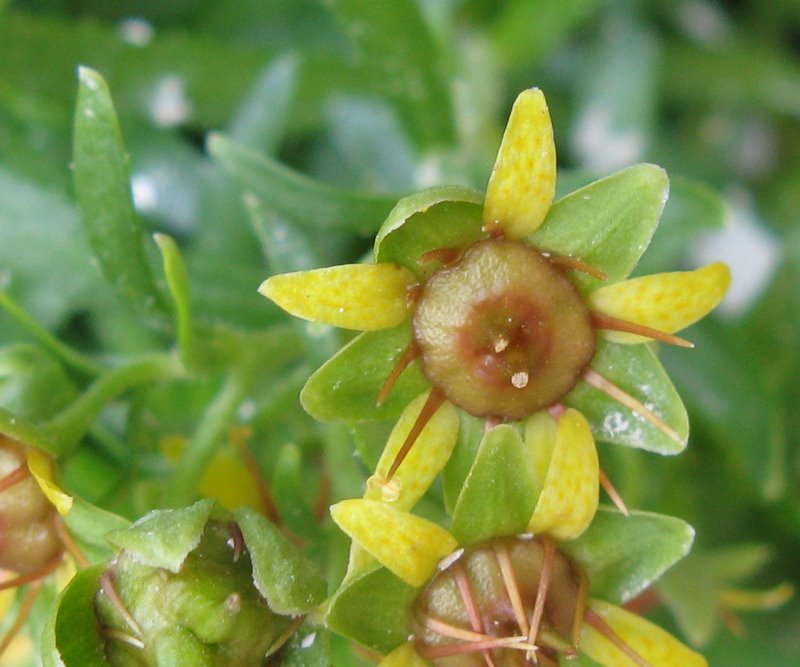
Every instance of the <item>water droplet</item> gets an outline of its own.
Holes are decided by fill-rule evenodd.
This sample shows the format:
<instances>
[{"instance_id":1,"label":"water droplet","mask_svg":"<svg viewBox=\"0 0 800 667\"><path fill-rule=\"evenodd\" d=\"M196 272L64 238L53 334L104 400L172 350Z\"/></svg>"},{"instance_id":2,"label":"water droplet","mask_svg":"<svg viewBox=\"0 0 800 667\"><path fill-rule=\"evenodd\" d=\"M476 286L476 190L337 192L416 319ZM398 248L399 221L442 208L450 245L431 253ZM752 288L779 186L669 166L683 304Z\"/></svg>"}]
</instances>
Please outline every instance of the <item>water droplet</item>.
<instances>
[{"instance_id":1,"label":"water droplet","mask_svg":"<svg viewBox=\"0 0 800 667\"><path fill-rule=\"evenodd\" d=\"M186 82L181 76L174 73L170 73L164 76L156 82L155 89L148 105L148 109L154 122L161 127L174 127L187 121L191 116L193 110L191 102L188 98L186 90Z\"/></svg>"}]
</instances>

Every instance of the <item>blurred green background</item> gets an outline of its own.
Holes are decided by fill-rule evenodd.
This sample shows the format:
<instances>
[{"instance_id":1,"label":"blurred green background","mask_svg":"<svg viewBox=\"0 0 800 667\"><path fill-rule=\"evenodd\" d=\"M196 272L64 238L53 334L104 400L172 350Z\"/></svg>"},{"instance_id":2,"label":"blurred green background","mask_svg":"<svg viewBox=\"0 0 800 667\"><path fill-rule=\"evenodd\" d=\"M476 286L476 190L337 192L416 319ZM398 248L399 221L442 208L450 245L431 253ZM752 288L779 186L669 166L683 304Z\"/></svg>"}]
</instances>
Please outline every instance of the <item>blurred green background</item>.
<instances>
[{"instance_id":1,"label":"blurred green background","mask_svg":"<svg viewBox=\"0 0 800 667\"><path fill-rule=\"evenodd\" d=\"M0 0L0 283L38 322L83 351L109 357L168 347L170 340L117 301L101 280L82 234L70 182L71 138L78 64L98 70L109 83L130 155L134 203L148 232L164 231L178 239L188 262L196 316L249 331L289 321L254 291L267 273L355 260L365 253L388 205L406 192L431 185L460 183L484 187L512 99L523 87L541 86L550 105L556 135L561 191L636 162L651 161L668 169L676 196L639 270L643 273L689 267L720 259L731 263L734 279L730 296L718 313L686 332L696 350L664 350L663 358L689 408L693 432L687 452L674 459L601 447L602 460L630 507L680 515L698 529L695 553L658 589L672 611L660 619L700 643L712 666L800 665L800 598L770 613L742 613L739 633L719 621L718 608L726 588L768 589L785 581L800 583L800 144L800 0L666 0L662 2L598 0L117 0ZM333 498L351 495L363 479L347 432L311 423L296 403L298 387L339 342L326 334L320 346L292 352L254 391L251 408L256 458L282 494L276 469L311 467L323 451L328 456ZM154 504L146 484L160 475L158 456L143 456L131 493L122 498L111 489L132 474L97 433L67 464L67 482L92 501L132 516ZM214 377L147 397L148 423L134 431L145 444L166 434L190 432L214 389ZM222 132L251 151L224 165L208 156L205 143L210 132ZM255 230L240 195L250 189L271 206L271 233ZM24 328L0 313L0 345L31 339ZM130 418L110 411L102 417L109 430L130 435ZM15 369L0 351L0 405L13 401L1 380Z\"/></svg>"}]
</instances>

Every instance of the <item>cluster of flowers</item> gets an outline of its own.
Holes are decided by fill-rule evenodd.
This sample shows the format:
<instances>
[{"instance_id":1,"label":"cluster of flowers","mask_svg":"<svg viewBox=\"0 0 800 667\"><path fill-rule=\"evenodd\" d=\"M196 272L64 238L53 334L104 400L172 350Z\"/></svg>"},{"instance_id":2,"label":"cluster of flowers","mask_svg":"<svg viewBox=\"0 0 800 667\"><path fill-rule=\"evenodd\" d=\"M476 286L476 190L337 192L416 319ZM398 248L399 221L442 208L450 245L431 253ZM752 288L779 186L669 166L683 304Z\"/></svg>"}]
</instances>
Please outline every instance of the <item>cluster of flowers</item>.
<instances>
[{"instance_id":1,"label":"cluster of flowers","mask_svg":"<svg viewBox=\"0 0 800 667\"><path fill-rule=\"evenodd\" d=\"M705 659L656 626L617 604L631 599L681 556L692 540L691 529L677 519L629 511L600 466L594 438L666 454L683 450L689 433L684 410L648 342L691 346L675 334L717 306L729 284L728 268L718 263L697 270L628 279L651 237L667 197L667 176L653 165L639 165L582 188L555 203L556 156L549 112L540 90L521 92L515 103L485 195L465 188L436 187L399 201L376 238L374 262L272 276L259 290L294 316L362 332L311 377L300 397L309 413L322 420L392 422L391 434L361 497L331 506L332 520L352 539L348 570L338 589L327 600L324 580L275 526L251 510L226 511L208 499L183 510L161 510L104 534L118 555L110 562L91 567L71 538L67 520L74 501L53 484L50 458L3 435L0 446L0 567L10 572L0 591L40 580L68 558L83 568L64 592L46 631L46 664L103 664L275 664L306 615L380 654L382 666L552 665L584 655L606 667L689 667L705 665ZM602 572L609 549L646 554L649 544L618 544L664 525L683 540L674 553L630 574ZM451 530L411 512L440 475ZM69 626L75 618L87 619L78 642ZM598 507L601 486L618 509ZM21 619L36 597L35 585L22 603ZM1 654L17 627L0 642Z\"/></svg>"}]
</instances>

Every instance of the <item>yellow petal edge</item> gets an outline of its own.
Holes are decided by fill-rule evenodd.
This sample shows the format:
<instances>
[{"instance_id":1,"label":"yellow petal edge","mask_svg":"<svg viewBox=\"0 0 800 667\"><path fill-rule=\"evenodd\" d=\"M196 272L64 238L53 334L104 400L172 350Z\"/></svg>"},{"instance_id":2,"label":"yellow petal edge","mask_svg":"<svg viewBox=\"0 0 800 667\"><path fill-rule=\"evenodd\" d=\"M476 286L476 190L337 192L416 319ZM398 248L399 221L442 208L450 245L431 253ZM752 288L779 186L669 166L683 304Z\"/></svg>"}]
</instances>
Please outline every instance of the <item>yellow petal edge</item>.
<instances>
[{"instance_id":1,"label":"yellow petal edge","mask_svg":"<svg viewBox=\"0 0 800 667\"><path fill-rule=\"evenodd\" d=\"M620 638L649 663L657 667L709 667L706 659L676 639L670 634L656 625L637 615L605 602L593 599L589 603L589 608L606 622ZM592 659L605 667L637 667L636 663L585 621L582 626L580 638L580 650Z\"/></svg>"},{"instance_id":2,"label":"yellow petal edge","mask_svg":"<svg viewBox=\"0 0 800 667\"><path fill-rule=\"evenodd\" d=\"M73 498L64 492L55 484L51 459L43 453L34 449L28 451L27 460L28 468L38 484L40 488L49 501L61 515L66 515L72 507L73 502Z\"/></svg>"},{"instance_id":3,"label":"yellow petal edge","mask_svg":"<svg viewBox=\"0 0 800 667\"><path fill-rule=\"evenodd\" d=\"M432 522L396 509L382 502L363 499L349 499L331 506L331 515L335 523L349 536L389 570L412 586L421 587L434 573L439 562L457 548L457 542L449 532Z\"/></svg>"},{"instance_id":4,"label":"yellow petal edge","mask_svg":"<svg viewBox=\"0 0 800 667\"><path fill-rule=\"evenodd\" d=\"M543 92L537 88L521 92L514 104L488 185L484 210L484 224L490 228L498 224L509 239L521 239L533 233L542 224L554 197L556 178L556 155L551 120Z\"/></svg>"},{"instance_id":5,"label":"yellow petal edge","mask_svg":"<svg viewBox=\"0 0 800 667\"><path fill-rule=\"evenodd\" d=\"M632 279L597 289L588 296L589 307L594 311L670 333L680 331L703 317L719 304L731 283L730 271L724 263L714 263L694 271L663 273ZM614 343L635 343L648 342L648 338L623 332L604 330L603 337Z\"/></svg>"},{"instance_id":6,"label":"yellow petal edge","mask_svg":"<svg viewBox=\"0 0 800 667\"><path fill-rule=\"evenodd\" d=\"M412 643L407 643L402 645L383 658L377 667L428 667L429 663L417 654Z\"/></svg>"},{"instance_id":7,"label":"yellow petal edge","mask_svg":"<svg viewBox=\"0 0 800 667\"><path fill-rule=\"evenodd\" d=\"M410 270L402 266L390 263L344 265L272 276L261 284L259 292L293 315L310 321L326 323L340 328L369 331L393 327L407 319L411 306L407 290L416 283L416 278Z\"/></svg>"}]
</instances>

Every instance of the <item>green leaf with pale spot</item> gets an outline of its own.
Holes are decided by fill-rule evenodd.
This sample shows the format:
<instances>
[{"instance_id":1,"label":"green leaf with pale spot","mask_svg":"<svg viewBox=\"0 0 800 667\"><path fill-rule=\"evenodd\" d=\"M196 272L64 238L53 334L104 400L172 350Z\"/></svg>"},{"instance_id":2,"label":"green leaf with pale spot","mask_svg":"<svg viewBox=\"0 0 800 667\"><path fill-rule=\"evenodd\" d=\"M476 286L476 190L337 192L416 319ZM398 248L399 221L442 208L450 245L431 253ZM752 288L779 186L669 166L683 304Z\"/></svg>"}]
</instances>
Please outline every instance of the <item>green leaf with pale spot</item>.
<instances>
[{"instance_id":1,"label":"green leaf with pale spot","mask_svg":"<svg viewBox=\"0 0 800 667\"><path fill-rule=\"evenodd\" d=\"M689 427L687 414L682 401L665 370L648 344L621 345L598 340L598 349L590 366L599 374L652 410L668 427L669 431L665 431L613 398L584 382L580 382L565 400L566 404L581 411L587 419L597 440L646 450L665 455L677 454L684 450L688 439ZM693 352L684 350L687 355Z\"/></svg>"},{"instance_id":2,"label":"green leaf with pale spot","mask_svg":"<svg viewBox=\"0 0 800 667\"><path fill-rule=\"evenodd\" d=\"M106 565L98 565L79 571L72 579L52 607L42 635L41 655L44 667L108 667L104 651L105 642L100 633L100 628L95 617L94 598L99 588L99 578Z\"/></svg>"},{"instance_id":3,"label":"green leaf with pale spot","mask_svg":"<svg viewBox=\"0 0 800 667\"><path fill-rule=\"evenodd\" d=\"M695 531L689 524L677 518L653 513L633 512L627 517L612 509L601 506L589 528L578 539L560 544L559 549L574 559L582 566L590 581L590 596L620 604L630 600L658 579L663 573L688 554L694 539Z\"/></svg>"},{"instance_id":4,"label":"green leaf with pale spot","mask_svg":"<svg viewBox=\"0 0 800 667\"><path fill-rule=\"evenodd\" d=\"M144 565L166 569L177 573L190 552L196 548L200 542L205 527L215 505L213 500L200 500L188 508L159 510L152 511L125 529L111 533L108 537L109 541L116 546L127 551Z\"/></svg>"},{"instance_id":5,"label":"green leaf with pale spot","mask_svg":"<svg viewBox=\"0 0 800 667\"><path fill-rule=\"evenodd\" d=\"M300 396L301 403L309 414L321 421L370 421L390 419L398 416L410 401L430 387L416 364L411 364L402 374L383 405L378 407L376 401L382 386L400 356L411 341L410 325L405 323L395 328L361 334L343 348L310 377Z\"/></svg>"},{"instance_id":6,"label":"green leaf with pale spot","mask_svg":"<svg viewBox=\"0 0 800 667\"><path fill-rule=\"evenodd\" d=\"M487 432L482 441L472 467L464 483L452 516L452 532L461 544L470 544L494 537L519 534L525 531L534 509L539 492L525 445L518 431L510 425L500 425Z\"/></svg>"},{"instance_id":7,"label":"green leaf with pale spot","mask_svg":"<svg viewBox=\"0 0 800 667\"><path fill-rule=\"evenodd\" d=\"M574 256L603 271L611 283L622 280L630 274L648 245L657 225L668 196L669 184L665 171L656 165L640 164L626 169L594 182L558 200L551 208L543 224L530 238L530 242L540 249L563 255ZM576 274L573 278L582 290L596 289L604 283L586 275Z\"/></svg>"},{"instance_id":8,"label":"green leaf with pale spot","mask_svg":"<svg viewBox=\"0 0 800 667\"><path fill-rule=\"evenodd\" d=\"M458 248L463 247L486 236L482 229L483 194L475 190L456 186L443 186L428 189L401 199L392 210L376 236L373 253L377 262L391 262L404 265L422 276L426 276L439 266L434 262L424 264L417 261L425 252L441 248Z\"/></svg>"},{"instance_id":9,"label":"green leaf with pale spot","mask_svg":"<svg viewBox=\"0 0 800 667\"><path fill-rule=\"evenodd\" d=\"M332 600L326 618L326 626L336 632L384 654L388 653L406 641L412 630L412 604L419 591L407 584L383 567L356 580L339 591Z\"/></svg>"},{"instance_id":10,"label":"green leaf with pale spot","mask_svg":"<svg viewBox=\"0 0 800 667\"><path fill-rule=\"evenodd\" d=\"M282 615L303 615L324 600L327 588L326 583L314 566L285 538L278 528L262 515L248 508L240 507L234 513L252 562L254 583L259 591L267 601L272 610Z\"/></svg>"}]
</instances>

